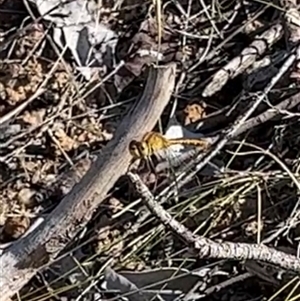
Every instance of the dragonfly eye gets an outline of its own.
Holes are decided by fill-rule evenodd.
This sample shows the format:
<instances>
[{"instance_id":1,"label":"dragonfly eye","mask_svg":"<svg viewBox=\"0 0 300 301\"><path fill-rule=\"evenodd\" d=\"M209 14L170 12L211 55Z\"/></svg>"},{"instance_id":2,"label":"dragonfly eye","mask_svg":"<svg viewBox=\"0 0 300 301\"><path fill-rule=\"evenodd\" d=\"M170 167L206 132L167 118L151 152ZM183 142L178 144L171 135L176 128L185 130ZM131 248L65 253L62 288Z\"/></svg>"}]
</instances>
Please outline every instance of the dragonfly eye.
<instances>
[{"instance_id":1,"label":"dragonfly eye","mask_svg":"<svg viewBox=\"0 0 300 301\"><path fill-rule=\"evenodd\" d=\"M134 158L138 158L140 157L139 146L140 143L138 141L132 140L129 145L129 151L132 157Z\"/></svg>"}]
</instances>

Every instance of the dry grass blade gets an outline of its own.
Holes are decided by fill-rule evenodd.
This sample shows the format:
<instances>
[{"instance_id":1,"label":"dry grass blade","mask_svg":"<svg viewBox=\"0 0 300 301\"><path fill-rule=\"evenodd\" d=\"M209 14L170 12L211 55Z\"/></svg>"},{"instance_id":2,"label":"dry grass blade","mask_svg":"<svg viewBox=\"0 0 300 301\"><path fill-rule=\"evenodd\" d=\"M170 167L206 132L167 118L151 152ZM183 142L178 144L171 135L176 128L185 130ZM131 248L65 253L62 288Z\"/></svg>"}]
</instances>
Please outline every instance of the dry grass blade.
<instances>
[{"instance_id":1,"label":"dry grass blade","mask_svg":"<svg viewBox=\"0 0 300 301\"><path fill-rule=\"evenodd\" d=\"M35 231L22 240L15 243L1 255L0 260L1 271L0 280L0 285L3 289L0 300L5 300L17 292L45 264L54 258L90 219L94 211L103 200L117 179L126 172L130 159L127 149L129 142L134 138L139 138L143 135L144 131L153 127L169 100L174 87L175 77L175 63L165 67L157 68L151 68L143 95L135 107L125 117L120 125L114 138L107 146L103 153L98 158L84 177Z\"/></svg>"}]
</instances>

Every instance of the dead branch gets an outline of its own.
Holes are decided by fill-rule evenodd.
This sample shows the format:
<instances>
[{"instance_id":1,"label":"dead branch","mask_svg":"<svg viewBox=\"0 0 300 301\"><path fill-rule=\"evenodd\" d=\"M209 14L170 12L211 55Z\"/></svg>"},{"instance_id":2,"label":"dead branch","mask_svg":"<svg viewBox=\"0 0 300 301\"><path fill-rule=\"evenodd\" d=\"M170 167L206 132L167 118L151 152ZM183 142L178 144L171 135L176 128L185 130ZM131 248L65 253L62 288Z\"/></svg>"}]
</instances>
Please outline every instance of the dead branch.
<instances>
[{"instance_id":1,"label":"dead branch","mask_svg":"<svg viewBox=\"0 0 300 301\"><path fill-rule=\"evenodd\" d=\"M279 104L275 105L264 112L255 117L252 118L245 122L237 131L235 135L236 136L237 136L246 131L253 128L258 125L262 124L272 119L278 115L280 115L282 111L290 110L300 104L300 93L296 93L298 94L293 95L282 101Z\"/></svg>"},{"instance_id":2,"label":"dead branch","mask_svg":"<svg viewBox=\"0 0 300 301\"><path fill-rule=\"evenodd\" d=\"M199 258L215 258L222 259L245 260L253 260L271 263L282 268L292 271L300 272L300 259L295 256L270 248L264 245L242 243L222 242L218 243L203 237L195 235L188 229L171 216L162 206L158 204L146 185L142 182L138 175L130 172L128 176L132 182L137 192L153 215L161 221L165 226L169 228L181 238L185 243L189 245L194 252L196 252Z\"/></svg>"},{"instance_id":3,"label":"dead branch","mask_svg":"<svg viewBox=\"0 0 300 301\"><path fill-rule=\"evenodd\" d=\"M130 155L127 149L129 142L133 139L140 139L144 132L153 128L170 98L175 82L175 64L173 63L166 67L150 68L147 82L143 94L137 104L125 117L118 128L115 137L105 148L82 179L70 192L36 230L15 243L4 252L0 259L1 272L0 277L1 296L0 300L5 301L17 292L46 264L52 261L85 225L90 219L94 211L101 203L118 178L126 172L130 159Z\"/></svg>"}]
</instances>

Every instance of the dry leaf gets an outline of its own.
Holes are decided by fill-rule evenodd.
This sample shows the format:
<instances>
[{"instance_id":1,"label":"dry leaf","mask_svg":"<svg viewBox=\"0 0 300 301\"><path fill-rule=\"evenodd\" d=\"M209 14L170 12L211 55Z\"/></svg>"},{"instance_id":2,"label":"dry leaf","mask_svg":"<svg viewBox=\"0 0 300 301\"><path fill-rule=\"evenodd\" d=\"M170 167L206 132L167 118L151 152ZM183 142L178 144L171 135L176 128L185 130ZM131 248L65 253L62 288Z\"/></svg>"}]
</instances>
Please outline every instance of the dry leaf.
<instances>
[{"instance_id":1,"label":"dry leaf","mask_svg":"<svg viewBox=\"0 0 300 301\"><path fill-rule=\"evenodd\" d=\"M46 112L46 110L45 109L41 109L37 111L33 111L29 112L29 111L24 112L23 117L23 121L33 126L36 126L42 123L44 119Z\"/></svg>"},{"instance_id":2,"label":"dry leaf","mask_svg":"<svg viewBox=\"0 0 300 301\"><path fill-rule=\"evenodd\" d=\"M183 111L185 117L184 118L184 124L185 126L196 122L201 119L205 117L206 115L205 108L206 110L206 104L202 103L195 103L187 105Z\"/></svg>"},{"instance_id":3,"label":"dry leaf","mask_svg":"<svg viewBox=\"0 0 300 301\"><path fill-rule=\"evenodd\" d=\"M26 99L26 95L24 89L25 88L20 88L16 90L13 89L9 87L6 87L5 92L6 90L7 97L7 101L10 105L14 105Z\"/></svg>"},{"instance_id":4,"label":"dry leaf","mask_svg":"<svg viewBox=\"0 0 300 301\"><path fill-rule=\"evenodd\" d=\"M34 198L33 198L36 193L36 191L32 189L28 188L23 188L19 191L18 195L18 199L20 203L26 206L30 206L34 205L35 201Z\"/></svg>"},{"instance_id":5,"label":"dry leaf","mask_svg":"<svg viewBox=\"0 0 300 301\"><path fill-rule=\"evenodd\" d=\"M67 151L71 151L71 150L76 148L77 147L77 143L72 138L67 135L63 129L59 129L55 131L55 135L58 139L61 147L62 147L63 150Z\"/></svg>"},{"instance_id":6,"label":"dry leaf","mask_svg":"<svg viewBox=\"0 0 300 301\"><path fill-rule=\"evenodd\" d=\"M12 240L17 239L24 234L29 227L30 225L30 220L28 217L24 216L20 216L16 217L8 217L4 225L3 232L3 234L6 240Z\"/></svg>"}]
</instances>

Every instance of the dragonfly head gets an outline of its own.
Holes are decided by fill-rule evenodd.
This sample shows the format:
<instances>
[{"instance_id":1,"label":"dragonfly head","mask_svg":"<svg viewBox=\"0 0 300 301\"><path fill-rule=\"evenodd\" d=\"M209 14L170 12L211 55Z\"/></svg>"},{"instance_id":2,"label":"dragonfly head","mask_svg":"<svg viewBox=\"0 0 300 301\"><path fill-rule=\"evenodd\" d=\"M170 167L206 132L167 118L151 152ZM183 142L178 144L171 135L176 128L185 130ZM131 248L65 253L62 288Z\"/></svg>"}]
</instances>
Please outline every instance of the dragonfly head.
<instances>
[{"instance_id":1,"label":"dragonfly head","mask_svg":"<svg viewBox=\"0 0 300 301\"><path fill-rule=\"evenodd\" d=\"M144 158L150 155L149 150L149 148L146 142L141 142L134 140L132 140L129 145L129 151L131 155L134 159L139 159Z\"/></svg>"}]
</instances>

